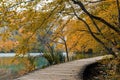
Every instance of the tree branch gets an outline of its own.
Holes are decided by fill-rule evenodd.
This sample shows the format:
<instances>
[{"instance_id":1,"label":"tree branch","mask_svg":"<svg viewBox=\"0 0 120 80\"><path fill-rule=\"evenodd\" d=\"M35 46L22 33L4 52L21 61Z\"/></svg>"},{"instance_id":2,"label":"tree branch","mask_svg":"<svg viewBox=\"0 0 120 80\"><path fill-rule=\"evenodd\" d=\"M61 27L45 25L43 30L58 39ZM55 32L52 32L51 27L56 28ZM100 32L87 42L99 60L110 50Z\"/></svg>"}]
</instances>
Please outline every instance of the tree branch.
<instances>
[{"instance_id":1,"label":"tree branch","mask_svg":"<svg viewBox=\"0 0 120 80\"><path fill-rule=\"evenodd\" d=\"M120 30L113 25L108 22L102 18L97 16L95 16L89 13L86 9L81 1L72 0L73 3L79 5L77 6L81 6L80 7L88 16L93 18L103 23L108 27L115 31L116 32L120 35Z\"/></svg>"}]
</instances>

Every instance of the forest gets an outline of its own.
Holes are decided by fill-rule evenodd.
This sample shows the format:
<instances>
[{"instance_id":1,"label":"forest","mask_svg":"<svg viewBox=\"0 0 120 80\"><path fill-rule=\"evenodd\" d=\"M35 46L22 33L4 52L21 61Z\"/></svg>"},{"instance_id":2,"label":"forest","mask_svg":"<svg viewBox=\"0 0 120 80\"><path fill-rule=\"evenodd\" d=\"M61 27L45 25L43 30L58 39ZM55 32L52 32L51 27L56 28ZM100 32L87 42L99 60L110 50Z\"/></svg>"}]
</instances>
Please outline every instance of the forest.
<instances>
[{"instance_id":1,"label":"forest","mask_svg":"<svg viewBox=\"0 0 120 80\"><path fill-rule=\"evenodd\" d=\"M87 54L90 58L91 54L93 56L101 55L110 54L116 59L119 57L120 49L120 1L118 0L0 0L0 52L3 53L9 53L13 52L17 55L13 58L16 59L20 56L18 55L23 55L23 56L29 53L47 53L43 56L47 58L51 65L52 64L58 63L60 62L69 61L73 59L78 59L85 56ZM32 61L35 58L30 56L28 59L30 65L31 63L32 69L31 67L29 68L33 70L35 66L34 66ZM61 53L66 53L66 56L61 55ZM64 57L64 61L62 58L60 57ZM58 56L59 54L59 58L58 60Z\"/></svg>"}]
</instances>

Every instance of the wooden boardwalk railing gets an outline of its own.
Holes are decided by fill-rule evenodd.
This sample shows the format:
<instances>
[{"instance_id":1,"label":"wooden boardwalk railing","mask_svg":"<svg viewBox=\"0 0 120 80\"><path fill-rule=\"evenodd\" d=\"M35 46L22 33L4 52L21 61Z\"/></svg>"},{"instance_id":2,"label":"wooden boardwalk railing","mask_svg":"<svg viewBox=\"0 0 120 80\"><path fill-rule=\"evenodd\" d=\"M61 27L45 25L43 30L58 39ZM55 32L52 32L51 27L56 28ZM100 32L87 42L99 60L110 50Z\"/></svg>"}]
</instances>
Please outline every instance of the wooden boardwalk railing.
<instances>
[{"instance_id":1,"label":"wooden boardwalk railing","mask_svg":"<svg viewBox=\"0 0 120 80\"><path fill-rule=\"evenodd\" d=\"M40 69L38 70L23 76L13 80L82 80L82 75L84 70L86 66L95 62L98 60L100 60L104 57L102 56L98 56L100 57L89 58L85 59L77 60L70 62L65 63L51 66L44 69Z\"/></svg>"}]
</instances>

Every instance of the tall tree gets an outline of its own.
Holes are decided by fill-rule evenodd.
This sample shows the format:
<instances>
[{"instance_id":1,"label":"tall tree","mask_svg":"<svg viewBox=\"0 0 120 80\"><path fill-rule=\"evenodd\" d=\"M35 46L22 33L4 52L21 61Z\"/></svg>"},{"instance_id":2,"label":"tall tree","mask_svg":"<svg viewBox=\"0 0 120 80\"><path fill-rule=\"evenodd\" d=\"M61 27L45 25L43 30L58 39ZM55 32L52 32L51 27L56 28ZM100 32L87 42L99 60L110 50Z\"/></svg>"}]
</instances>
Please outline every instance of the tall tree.
<instances>
[{"instance_id":1,"label":"tall tree","mask_svg":"<svg viewBox=\"0 0 120 80\"><path fill-rule=\"evenodd\" d=\"M109 35L112 36L119 36L120 34L120 29L118 24L119 22L116 22L114 18L114 22L112 22L113 21L109 22L110 21L106 20L107 15L106 17L104 13L108 13L110 16L109 10L111 10L111 8L110 8L111 6L117 9L112 10L113 12L114 10L119 13L120 12L115 10L118 9L119 11L119 6L116 7L115 4L116 6L116 2L117 2L117 5L120 5L118 4L119 2L117 1L110 0L108 1L109 0L105 1L99 1L102 3L97 4L97 6L101 7L102 6L103 6L101 10L99 8L98 7L95 9L94 10L90 9L89 10L87 9L86 8L83 2L81 1L75 0L71 0L73 3L74 4L80 7L80 9L89 17L85 19L87 20L85 20L81 17L80 16L77 12L73 6L73 11L76 17L85 24L92 37L98 42L104 46L104 47L108 52L109 53L113 54L115 57L116 55L112 49L111 48L115 45L119 45L119 38L117 38L118 40L115 39L114 41L112 38L108 38L108 36L104 35L106 34L102 32L104 31L99 27L102 26L98 23L101 23L103 27L104 26L106 28L107 28L111 31L113 32L111 33L112 32L108 32L111 34L116 34L114 35ZM99 32L99 35L94 34L93 30L91 29L91 25L87 22L90 21L91 21L92 25L93 23L92 27L93 25L95 29L96 28L98 34ZM95 14L91 13L91 11L97 12L96 11L98 10L96 9L100 10L100 14L96 13L98 14L98 16ZM119 17L119 14L117 15L113 13L114 16ZM102 10L104 7L104 10L108 10L106 12ZM91 3L95 6L96 6L96 4ZM106 44L107 40L109 42L107 43ZM117 25L114 24L114 23L115 22ZM111 46L108 45L108 44L109 43ZM90 2L87 3L90 4ZM117 20L119 21L119 19ZM106 40L106 42L104 41ZM102 14L104 15L101 15ZM112 18L113 20L113 17Z\"/></svg>"}]
</instances>

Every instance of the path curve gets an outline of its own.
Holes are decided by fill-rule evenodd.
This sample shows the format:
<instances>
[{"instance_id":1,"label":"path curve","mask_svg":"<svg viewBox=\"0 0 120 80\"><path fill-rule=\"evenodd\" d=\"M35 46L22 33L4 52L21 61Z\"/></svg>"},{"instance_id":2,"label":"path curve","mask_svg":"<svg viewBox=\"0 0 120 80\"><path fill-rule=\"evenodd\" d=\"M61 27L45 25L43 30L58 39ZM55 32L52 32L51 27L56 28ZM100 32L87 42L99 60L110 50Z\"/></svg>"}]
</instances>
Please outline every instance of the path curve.
<instances>
[{"instance_id":1,"label":"path curve","mask_svg":"<svg viewBox=\"0 0 120 80\"><path fill-rule=\"evenodd\" d=\"M82 76L83 72L87 65L91 64L97 61L97 60L101 60L104 56L100 56L98 57L90 58L77 60L61 64L51 66L44 69L40 69L31 73L28 73L27 75L20 77L16 79L13 80L82 80Z\"/></svg>"}]
</instances>

